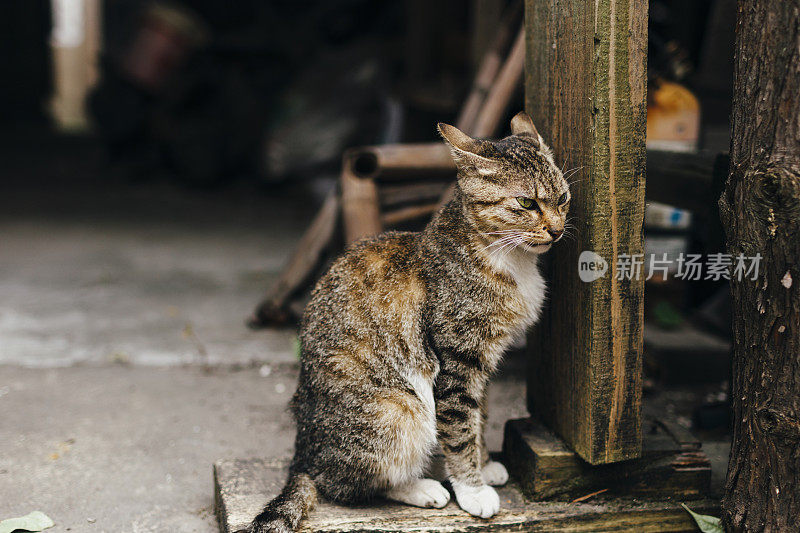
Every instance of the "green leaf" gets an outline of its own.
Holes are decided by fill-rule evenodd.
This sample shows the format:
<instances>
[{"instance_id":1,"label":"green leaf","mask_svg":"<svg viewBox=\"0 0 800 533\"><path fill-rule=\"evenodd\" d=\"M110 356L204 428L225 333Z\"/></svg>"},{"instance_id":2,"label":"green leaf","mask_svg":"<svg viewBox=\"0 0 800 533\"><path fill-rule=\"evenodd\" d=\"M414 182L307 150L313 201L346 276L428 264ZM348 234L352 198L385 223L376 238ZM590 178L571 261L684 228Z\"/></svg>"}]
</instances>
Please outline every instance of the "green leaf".
<instances>
[{"instance_id":1,"label":"green leaf","mask_svg":"<svg viewBox=\"0 0 800 533\"><path fill-rule=\"evenodd\" d=\"M0 533L10 533L16 530L21 530L33 532L39 532L43 530L55 526L54 522L46 515L39 511L34 511L25 516L0 521Z\"/></svg>"},{"instance_id":2,"label":"green leaf","mask_svg":"<svg viewBox=\"0 0 800 533\"><path fill-rule=\"evenodd\" d=\"M684 503L679 504L693 517L699 528L704 533L724 533L720 518L707 515L702 515L694 512L685 505Z\"/></svg>"},{"instance_id":3,"label":"green leaf","mask_svg":"<svg viewBox=\"0 0 800 533\"><path fill-rule=\"evenodd\" d=\"M296 335L292 337L292 346L293 352L296 358L299 360L301 359L301 355L302 351L301 343L299 338L300 337Z\"/></svg>"}]
</instances>

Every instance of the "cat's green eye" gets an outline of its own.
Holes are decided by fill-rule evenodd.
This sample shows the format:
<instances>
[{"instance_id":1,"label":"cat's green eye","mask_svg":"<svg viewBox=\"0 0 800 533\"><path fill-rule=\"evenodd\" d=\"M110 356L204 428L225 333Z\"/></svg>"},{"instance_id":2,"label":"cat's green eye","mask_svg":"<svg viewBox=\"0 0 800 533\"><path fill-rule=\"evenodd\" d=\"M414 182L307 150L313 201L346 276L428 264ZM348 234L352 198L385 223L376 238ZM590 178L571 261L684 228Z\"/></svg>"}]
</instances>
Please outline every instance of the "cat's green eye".
<instances>
[{"instance_id":1,"label":"cat's green eye","mask_svg":"<svg viewBox=\"0 0 800 533\"><path fill-rule=\"evenodd\" d=\"M559 206L564 204L566 203L568 198L568 194L565 192L559 197L557 203Z\"/></svg>"},{"instance_id":2,"label":"cat's green eye","mask_svg":"<svg viewBox=\"0 0 800 533\"><path fill-rule=\"evenodd\" d=\"M526 209L533 209L538 208L538 205L534 199L525 197L517 197L516 199L521 206Z\"/></svg>"}]
</instances>

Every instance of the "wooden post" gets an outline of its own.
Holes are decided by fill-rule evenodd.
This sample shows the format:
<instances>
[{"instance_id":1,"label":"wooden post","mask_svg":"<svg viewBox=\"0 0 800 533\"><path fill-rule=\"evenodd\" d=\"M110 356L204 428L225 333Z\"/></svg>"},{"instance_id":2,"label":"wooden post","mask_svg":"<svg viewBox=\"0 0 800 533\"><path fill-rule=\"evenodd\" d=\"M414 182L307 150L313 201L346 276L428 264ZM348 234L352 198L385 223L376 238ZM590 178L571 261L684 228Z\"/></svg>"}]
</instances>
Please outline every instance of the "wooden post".
<instances>
[{"instance_id":1,"label":"wooden post","mask_svg":"<svg viewBox=\"0 0 800 533\"><path fill-rule=\"evenodd\" d=\"M641 456L641 390L643 278L619 279L615 276L617 258L643 253L642 236L645 173L647 0L526 0L526 109L565 170L579 169L572 180L573 197L570 214L575 240L558 244L550 253L551 267L546 275L551 287L546 310L529 343L531 361L528 385L529 408L585 460L592 464L611 463ZM582 251L594 252L608 262L606 274L593 282L581 282L577 264Z\"/></svg>"},{"instance_id":2,"label":"wooden post","mask_svg":"<svg viewBox=\"0 0 800 533\"><path fill-rule=\"evenodd\" d=\"M731 278L734 334L732 392L734 430L722 515L725 531L797 531L800 514L800 313L800 100L800 1L740 0L738 6L730 174L719 204L732 261ZM758 271L740 276L738 255L745 257L761 256Z\"/></svg>"}]
</instances>

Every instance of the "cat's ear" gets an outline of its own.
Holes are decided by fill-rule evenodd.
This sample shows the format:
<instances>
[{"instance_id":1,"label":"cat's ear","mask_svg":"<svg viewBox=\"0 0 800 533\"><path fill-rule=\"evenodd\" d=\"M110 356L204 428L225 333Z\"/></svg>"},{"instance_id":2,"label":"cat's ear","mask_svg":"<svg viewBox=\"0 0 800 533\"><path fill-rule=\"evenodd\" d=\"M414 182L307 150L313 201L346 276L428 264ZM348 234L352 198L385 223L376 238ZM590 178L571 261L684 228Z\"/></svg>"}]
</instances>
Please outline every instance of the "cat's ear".
<instances>
[{"instance_id":1,"label":"cat's ear","mask_svg":"<svg viewBox=\"0 0 800 533\"><path fill-rule=\"evenodd\" d=\"M512 118L511 123L511 130L513 135L530 134L536 137L539 137L538 132L530 116L525 111L521 111Z\"/></svg>"},{"instance_id":2,"label":"cat's ear","mask_svg":"<svg viewBox=\"0 0 800 533\"><path fill-rule=\"evenodd\" d=\"M539 146L543 145L543 140L536 128L531 117L525 112L525 111L521 111L512 118L510 125L512 134L519 136L531 136L536 141Z\"/></svg>"},{"instance_id":3,"label":"cat's ear","mask_svg":"<svg viewBox=\"0 0 800 533\"><path fill-rule=\"evenodd\" d=\"M500 162L495 159L483 155L484 141L474 139L457 128L453 126L443 123L438 123L437 127L440 134L449 145L455 161L458 166L470 166L475 168L480 174L487 175L495 173L500 170Z\"/></svg>"}]
</instances>

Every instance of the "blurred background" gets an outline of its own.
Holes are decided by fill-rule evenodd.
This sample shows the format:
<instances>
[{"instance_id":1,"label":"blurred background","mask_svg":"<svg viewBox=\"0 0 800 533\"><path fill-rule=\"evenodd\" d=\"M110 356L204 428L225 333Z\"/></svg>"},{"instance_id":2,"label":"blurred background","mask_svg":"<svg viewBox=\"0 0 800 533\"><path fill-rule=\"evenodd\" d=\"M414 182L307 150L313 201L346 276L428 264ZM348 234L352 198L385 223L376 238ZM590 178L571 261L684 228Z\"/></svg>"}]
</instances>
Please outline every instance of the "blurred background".
<instances>
[{"instance_id":1,"label":"blurred background","mask_svg":"<svg viewBox=\"0 0 800 533\"><path fill-rule=\"evenodd\" d=\"M0 73L0 419L0 447L0 486L30 496L30 506L57 506L76 532L98 513L78 504L54 503L74 485L95 491L93 472L121 471L143 480L112 481L122 495L148 485L140 497L166 500L161 512L113 503L127 524L137 520L141 530L201 531L211 520L207 479L188 494L186 487L220 455L264 455L263 443L252 427L273 431L276 455L291 450L291 425L284 410L296 375L297 348L293 324L254 330L244 325L339 178L344 150L357 146L437 140L436 122L456 122L486 56L496 48L496 29L510 20L515 35L521 7L511 0L429 1L308 0L164 1L124 0L13 0L0 3ZM648 80L648 205L645 224L646 254L717 253L725 249L715 202L727 174L735 12L734 0L651 0L650 5ZM687 281L657 274L646 284L645 383L650 409L666 410L718 447L714 476L721 480L727 455L730 306L726 280ZM500 382L491 442L497 450L503 421L525 411L522 351L511 357ZM496 133L506 135L508 119L523 107L523 86L517 83ZM28 507L0 489L0 514L22 514ZM114 454L134 455L150 450L137 466L111 459ZM426 223L422 215L399 226L414 229ZM113 451L104 446L122 434Z\"/></svg>"}]
</instances>

